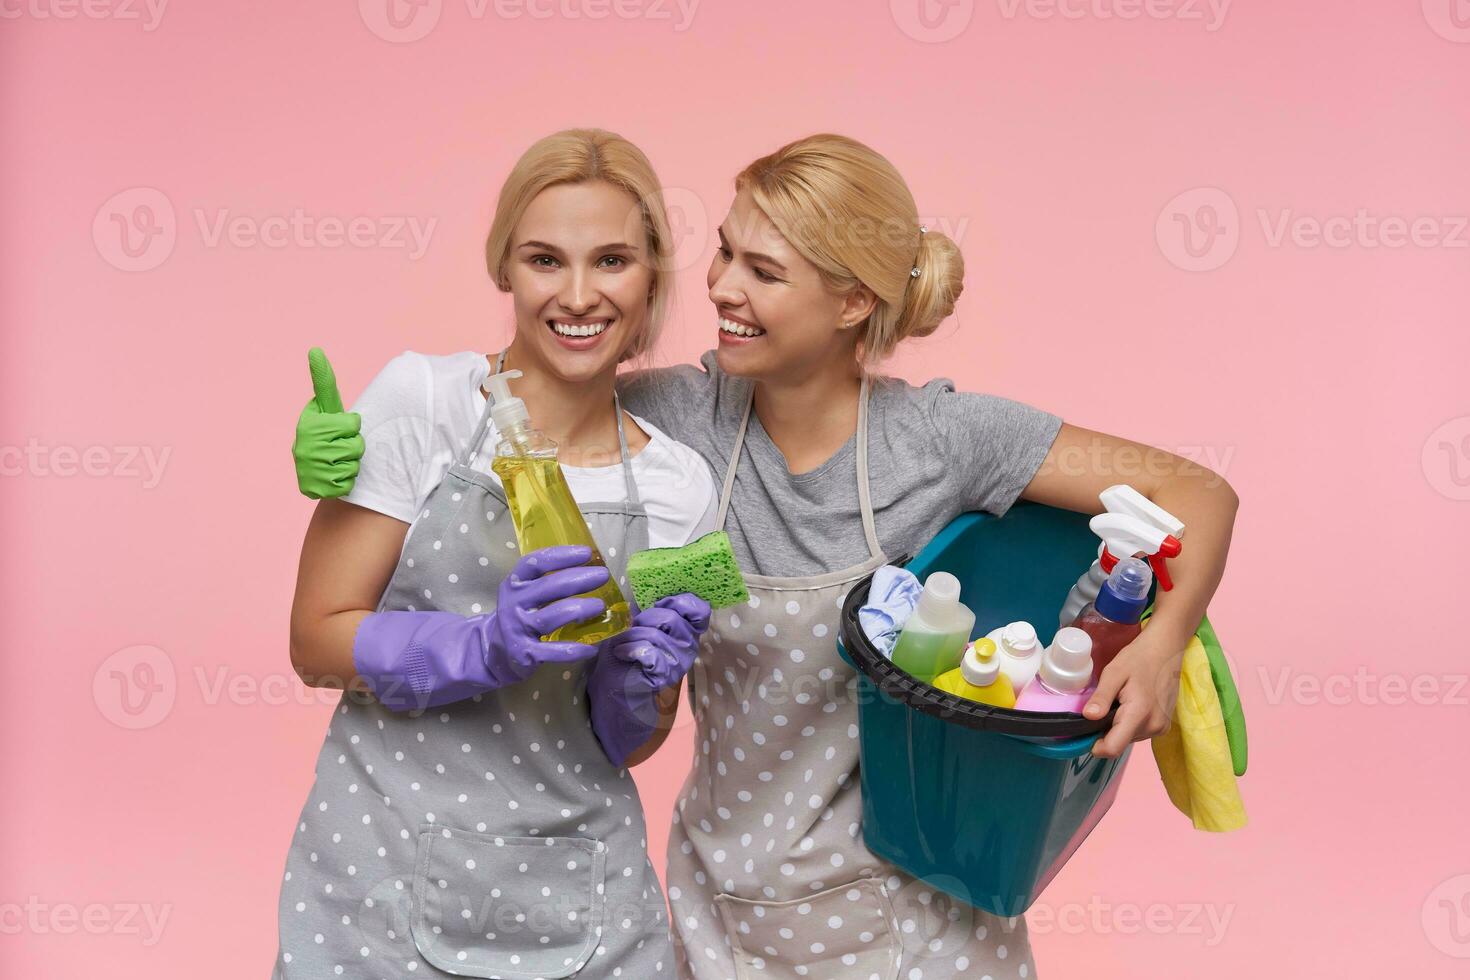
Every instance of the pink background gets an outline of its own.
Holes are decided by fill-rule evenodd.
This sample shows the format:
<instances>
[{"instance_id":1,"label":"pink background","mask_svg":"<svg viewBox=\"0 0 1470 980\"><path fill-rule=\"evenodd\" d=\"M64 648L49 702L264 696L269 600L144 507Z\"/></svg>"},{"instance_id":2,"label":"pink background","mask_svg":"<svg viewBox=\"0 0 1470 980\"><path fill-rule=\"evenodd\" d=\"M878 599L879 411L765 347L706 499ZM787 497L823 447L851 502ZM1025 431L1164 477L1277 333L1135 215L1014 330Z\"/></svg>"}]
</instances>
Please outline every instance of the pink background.
<instances>
[{"instance_id":1,"label":"pink background","mask_svg":"<svg viewBox=\"0 0 1470 980\"><path fill-rule=\"evenodd\" d=\"M686 25L670 0L631 0L602 20L595 0L492 6L433 0L402 31L389 28L382 3L175 3L152 25L144 7L7 3L1 29L0 324L4 643L0 741L6 748L0 852L0 975L264 978L274 955L278 876L329 712L329 699L301 689L287 663L286 626L296 557L311 505L296 494L287 445L308 389L306 347L327 348L349 401L393 353L491 348L504 338L508 306L484 275L481 247L500 180L532 139L567 125L604 125L640 143L670 188L687 261L660 362L691 360L715 338L702 278L738 167L786 140L820 129L854 135L886 153L907 177L926 219L960 239L970 271L957 319L897 358L890 370L919 382L937 374L1044 406L1075 422L1183 451L1223 470L1243 499L1229 573L1211 611L1236 665L1255 749L1244 789L1252 825L1228 837L1199 834L1168 805L1146 748L1135 757L1116 807L1044 896L1032 932L1041 977L1464 976L1470 951L1470 883L1463 745L1470 734L1466 650L1441 628L1464 603L1470 488L1469 332L1470 8L1463 2L1227 5L1222 20L1197 0L931 3L921 21L918 0L767 4L704 0ZM353 246L305 235L277 247L210 237L220 211L253 225L298 210L312 218L367 219L374 241ZM660 868L670 805L691 756L687 726L639 776ZM151 201L155 235L130 259L114 224ZM423 255L378 238L406 216L435 226ZM1359 215L1334 246L1278 224ZM149 477L143 452L168 455L159 478ZM1393 226L1422 218L1417 243ZM168 918L152 936L140 908Z\"/></svg>"}]
</instances>

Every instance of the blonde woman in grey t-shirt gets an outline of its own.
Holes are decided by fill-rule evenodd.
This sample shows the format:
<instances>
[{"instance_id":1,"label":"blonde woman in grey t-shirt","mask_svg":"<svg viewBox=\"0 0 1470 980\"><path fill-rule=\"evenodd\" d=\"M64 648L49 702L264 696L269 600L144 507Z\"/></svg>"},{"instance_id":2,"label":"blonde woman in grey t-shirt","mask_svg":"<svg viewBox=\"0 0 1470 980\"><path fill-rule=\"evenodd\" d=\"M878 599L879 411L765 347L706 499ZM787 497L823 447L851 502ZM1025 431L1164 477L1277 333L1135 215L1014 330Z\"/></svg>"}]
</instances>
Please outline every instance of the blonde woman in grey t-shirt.
<instances>
[{"instance_id":1,"label":"blonde woman in grey t-shirt","mask_svg":"<svg viewBox=\"0 0 1470 980\"><path fill-rule=\"evenodd\" d=\"M1190 526L1190 550L1177 564L1176 589L1161 596L1150 628L1107 668L1086 713L1099 718L1117 698L1116 722L1094 751L1106 757L1167 728L1173 704L1162 698L1223 571L1237 499L1223 479L1167 452L1064 424L1052 415L1001 398L957 392L947 380L914 387L870 370L906 338L928 335L950 314L962 288L963 258L948 236L921 228L906 182L885 158L849 138L818 134L785 147L742 170L707 278L720 344L696 366L639 373L621 387L628 405L704 455L723 485L718 523L730 533L752 597L750 606L716 613L703 653L688 676L696 724L696 761L676 807L666 874L681 975L710 980L747 976L758 961L768 976L892 977L897 964L910 980L1034 975L1024 923L960 905L874 856L862 843L853 673L833 649L840 602L849 587L890 556L916 551L955 515L975 508L1001 514L1019 497L1077 511L1097 511L1099 492L1117 480L1117 467L1078 465L1133 454L1149 463L1129 482Z\"/></svg>"}]
</instances>

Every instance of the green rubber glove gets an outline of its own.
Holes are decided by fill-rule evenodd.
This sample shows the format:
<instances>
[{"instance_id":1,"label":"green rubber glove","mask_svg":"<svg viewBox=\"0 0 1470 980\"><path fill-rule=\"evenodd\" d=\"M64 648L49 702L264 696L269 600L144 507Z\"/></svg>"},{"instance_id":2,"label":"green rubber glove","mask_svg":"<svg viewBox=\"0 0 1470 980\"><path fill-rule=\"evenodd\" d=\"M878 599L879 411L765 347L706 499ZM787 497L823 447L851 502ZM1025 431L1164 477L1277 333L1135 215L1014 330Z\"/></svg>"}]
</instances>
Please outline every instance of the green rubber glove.
<instances>
[{"instance_id":1,"label":"green rubber glove","mask_svg":"<svg viewBox=\"0 0 1470 980\"><path fill-rule=\"evenodd\" d=\"M365 449L364 441L360 435L361 419L359 414L345 412L332 368L322 348L311 348L308 357L314 395L301 412L292 449L300 492L311 499L334 498L347 495L353 487Z\"/></svg>"}]
</instances>

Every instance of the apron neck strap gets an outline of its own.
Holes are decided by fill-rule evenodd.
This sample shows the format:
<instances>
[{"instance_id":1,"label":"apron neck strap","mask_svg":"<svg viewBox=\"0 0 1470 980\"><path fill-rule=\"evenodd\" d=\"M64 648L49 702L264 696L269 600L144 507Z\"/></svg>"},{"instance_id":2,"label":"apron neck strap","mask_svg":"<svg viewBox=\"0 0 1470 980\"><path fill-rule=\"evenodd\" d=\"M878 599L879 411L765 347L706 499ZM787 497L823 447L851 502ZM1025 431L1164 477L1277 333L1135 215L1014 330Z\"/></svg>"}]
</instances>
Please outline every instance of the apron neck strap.
<instances>
[{"instance_id":1,"label":"apron neck strap","mask_svg":"<svg viewBox=\"0 0 1470 980\"><path fill-rule=\"evenodd\" d=\"M640 502L633 474L624 425L624 418L619 397L614 389L614 400L620 455L628 502L635 505ZM492 399L487 396L485 406L477 423L472 436L461 455L460 462L467 467L472 463L491 423ZM503 350L497 354L492 374L501 374L506 354Z\"/></svg>"},{"instance_id":2,"label":"apron neck strap","mask_svg":"<svg viewBox=\"0 0 1470 980\"><path fill-rule=\"evenodd\" d=\"M864 371L861 380L856 445L856 466L860 509L865 538L872 557L876 559L882 556L876 530L870 494L868 456L869 375ZM737 435L725 473L715 527L724 529L731 502L737 465L741 455L753 406L754 386L752 385L744 409Z\"/></svg>"}]
</instances>

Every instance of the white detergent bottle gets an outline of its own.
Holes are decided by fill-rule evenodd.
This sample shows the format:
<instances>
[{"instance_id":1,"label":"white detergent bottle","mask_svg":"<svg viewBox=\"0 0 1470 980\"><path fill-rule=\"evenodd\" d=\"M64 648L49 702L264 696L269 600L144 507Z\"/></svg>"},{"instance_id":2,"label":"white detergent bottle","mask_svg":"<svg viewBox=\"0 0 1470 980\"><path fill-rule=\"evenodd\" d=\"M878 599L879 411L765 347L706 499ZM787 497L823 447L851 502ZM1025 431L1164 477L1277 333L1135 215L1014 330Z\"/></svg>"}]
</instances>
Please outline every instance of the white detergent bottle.
<instances>
[{"instance_id":1,"label":"white detergent bottle","mask_svg":"<svg viewBox=\"0 0 1470 980\"><path fill-rule=\"evenodd\" d=\"M1016 691L1020 691L1036 675L1040 662L1042 650L1034 627L1023 621L1016 621L990 632L987 636L996 646L1000 668Z\"/></svg>"},{"instance_id":2,"label":"white detergent bottle","mask_svg":"<svg viewBox=\"0 0 1470 980\"><path fill-rule=\"evenodd\" d=\"M899 636L891 657L892 662L915 678L931 683L939 675L955 668L959 662L974 626L975 614L960 601L960 583L955 576L947 572L935 572L927 578L916 607Z\"/></svg>"},{"instance_id":3,"label":"white detergent bottle","mask_svg":"<svg viewBox=\"0 0 1470 980\"><path fill-rule=\"evenodd\" d=\"M1180 554L1184 524L1130 486L1120 484L1109 487L1099 495L1106 512L1092 518L1088 525L1102 540L1098 558L1072 588L1060 612L1059 626L1070 625L1087 604L1096 599L1101 586L1120 559L1142 555L1149 561L1160 589L1167 591L1173 587L1164 561Z\"/></svg>"}]
</instances>

